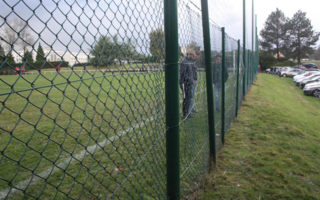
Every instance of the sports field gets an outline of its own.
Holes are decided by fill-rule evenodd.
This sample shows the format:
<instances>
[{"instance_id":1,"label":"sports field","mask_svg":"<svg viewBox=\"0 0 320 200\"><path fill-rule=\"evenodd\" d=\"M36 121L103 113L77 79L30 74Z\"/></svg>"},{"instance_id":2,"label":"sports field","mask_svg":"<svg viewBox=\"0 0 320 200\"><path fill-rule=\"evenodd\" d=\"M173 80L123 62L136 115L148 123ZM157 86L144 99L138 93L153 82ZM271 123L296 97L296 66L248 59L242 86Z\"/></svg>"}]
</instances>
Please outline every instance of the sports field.
<instances>
[{"instance_id":1,"label":"sports field","mask_svg":"<svg viewBox=\"0 0 320 200\"><path fill-rule=\"evenodd\" d=\"M144 190L144 186L154 174L158 176L163 172L164 153L154 160L151 152L146 156L147 150L155 144L160 147L150 148L154 151L163 151L164 143L157 140L164 140L161 136L165 131L163 110L164 98L164 87L162 73L104 74L99 72L94 74L56 74L17 76L2 76L0 85L1 91L0 101L2 101L0 119L1 123L0 142L0 149L3 154L0 161L1 178L0 183L0 197L4 197L10 191L13 199L24 194L18 190L9 190L11 184L18 189L26 190L26 194L31 194L35 197L40 195L47 196L66 194L73 198L88 198L89 193L93 196L104 198L113 195L129 195L133 197L140 194L136 189L137 185ZM122 192L120 186L125 177L127 179L126 184L134 179L139 179L139 183L133 184L130 191ZM139 163L140 166L138 176L133 169ZM164 173L158 179L160 183L164 184ZM164 185L158 184L156 190L164 190ZM140 178L147 174L149 178ZM149 165L144 165L145 161ZM149 159L153 159L151 163Z\"/></svg>"},{"instance_id":2,"label":"sports field","mask_svg":"<svg viewBox=\"0 0 320 200\"><path fill-rule=\"evenodd\" d=\"M0 199L8 196L10 200L25 197L32 199L38 197L45 198L99 199L101 198L122 199L126 198L143 199L165 198L166 192L166 164L165 135L166 131L164 109L164 72L157 72L147 73L140 72L124 73L83 73L39 74L19 76L1 76L0 83L0 99L1 103L0 112L0 149L1 153L0 162ZM194 104L200 112L190 121L181 123L180 147L181 151L181 175L182 193L189 193L198 189L203 171L207 169L208 159L208 141L205 81L205 73L199 73L199 79Z\"/></svg>"}]
</instances>

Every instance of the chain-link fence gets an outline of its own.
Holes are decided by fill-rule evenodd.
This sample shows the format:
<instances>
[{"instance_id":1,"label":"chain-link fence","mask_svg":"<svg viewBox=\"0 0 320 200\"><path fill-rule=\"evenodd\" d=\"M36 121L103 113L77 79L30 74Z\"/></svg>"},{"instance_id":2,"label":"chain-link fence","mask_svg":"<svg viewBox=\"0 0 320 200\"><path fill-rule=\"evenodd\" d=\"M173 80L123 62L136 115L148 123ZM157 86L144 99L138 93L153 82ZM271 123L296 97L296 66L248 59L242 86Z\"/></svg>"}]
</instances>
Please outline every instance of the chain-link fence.
<instances>
[{"instance_id":1,"label":"chain-link fence","mask_svg":"<svg viewBox=\"0 0 320 200\"><path fill-rule=\"evenodd\" d=\"M1 40L0 47L0 103L0 199L166 199L172 197L168 194L167 173L168 165L166 145L166 133L169 129L166 121L165 96L165 76L166 72L165 53L169 46L165 46L164 1L160 0L128 1L89 1L61 0L57 1L1 0L0 27ZM221 146L225 133L233 120L237 109L241 104L244 87L246 91L254 78L256 65L243 60L243 50L239 43L227 34L223 35L221 29L211 19L210 24L211 60L214 101L214 120L209 122L208 113L207 68L205 62L203 18L199 1L179 0L178 4L179 86L179 142L179 176L180 190L177 195L187 199L196 198L197 192L201 187L210 162L209 124L214 123L216 150ZM253 73L252 79L244 78L249 68ZM251 51L246 50L248 58L256 59Z\"/></svg>"}]
</instances>

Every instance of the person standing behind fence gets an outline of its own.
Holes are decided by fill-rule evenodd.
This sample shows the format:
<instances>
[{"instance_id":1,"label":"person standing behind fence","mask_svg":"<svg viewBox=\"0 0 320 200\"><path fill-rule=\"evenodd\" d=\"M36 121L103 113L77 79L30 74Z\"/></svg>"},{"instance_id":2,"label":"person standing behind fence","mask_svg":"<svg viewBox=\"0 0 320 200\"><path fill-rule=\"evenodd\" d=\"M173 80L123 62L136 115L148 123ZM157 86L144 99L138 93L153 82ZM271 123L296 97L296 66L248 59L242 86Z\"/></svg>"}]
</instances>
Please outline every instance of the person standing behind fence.
<instances>
[{"instance_id":1,"label":"person standing behind fence","mask_svg":"<svg viewBox=\"0 0 320 200\"><path fill-rule=\"evenodd\" d=\"M215 99L215 112L219 112L220 110L220 100L221 94L220 92L222 87L223 86L221 85L226 83L222 83L222 66L221 64L222 58L220 54L217 54L215 58L215 61L212 66L213 78L214 89ZM229 70L225 69L225 82L226 82L229 76L228 71Z\"/></svg>"},{"instance_id":2,"label":"person standing behind fence","mask_svg":"<svg viewBox=\"0 0 320 200\"><path fill-rule=\"evenodd\" d=\"M17 75L21 74L20 73L20 69L17 65L14 71L14 74Z\"/></svg>"},{"instance_id":3,"label":"person standing behind fence","mask_svg":"<svg viewBox=\"0 0 320 200\"><path fill-rule=\"evenodd\" d=\"M281 68L278 69L279 77L280 79L281 77Z\"/></svg>"},{"instance_id":4,"label":"person standing behind fence","mask_svg":"<svg viewBox=\"0 0 320 200\"><path fill-rule=\"evenodd\" d=\"M191 113L198 113L198 112L194 107L193 103L195 94L195 91L197 83L197 67L198 67L196 63L193 66L193 76L194 84L192 84L191 98L190 102L190 106L189 111L190 109ZM194 60L195 62L200 59L201 54L198 50L196 53L196 56L194 56Z\"/></svg>"},{"instance_id":5,"label":"person standing behind fence","mask_svg":"<svg viewBox=\"0 0 320 200\"><path fill-rule=\"evenodd\" d=\"M183 119L187 120L191 118L191 116L189 112L192 94L192 87L194 83L194 76L193 71L195 63L194 56L195 58L195 51L191 49L190 48L187 52L187 56L182 59L180 63L180 79L179 81L180 87L183 93L183 103L182 107L183 113Z\"/></svg>"}]
</instances>

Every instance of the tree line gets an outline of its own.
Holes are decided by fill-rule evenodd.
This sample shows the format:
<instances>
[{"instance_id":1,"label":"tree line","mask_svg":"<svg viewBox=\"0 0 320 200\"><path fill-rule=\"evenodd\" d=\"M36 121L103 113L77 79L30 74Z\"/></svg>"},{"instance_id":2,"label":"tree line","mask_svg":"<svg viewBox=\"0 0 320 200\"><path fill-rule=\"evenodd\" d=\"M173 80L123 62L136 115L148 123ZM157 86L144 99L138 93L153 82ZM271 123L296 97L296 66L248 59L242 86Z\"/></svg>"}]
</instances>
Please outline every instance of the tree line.
<instances>
[{"instance_id":1,"label":"tree line","mask_svg":"<svg viewBox=\"0 0 320 200\"><path fill-rule=\"evenodd\" d=\"M4 57L3 61L12 64L16 63L13 57L12 52L14 46L23 51L23 55L19 55L22 57L22 61L30 63L39 62L45 62L44 52L40 42L37 49L36 61L32 58L32 51L28 50L30 46L33 46L35 41L30 28L27 23L23 20L17 17L14 18L6 20L0 32L0 36L2 41L0 44L0 56Z\"/></svg>"},{"instance_id":2,"label":"tree line","mask_svg":"<svg viewBox=\"0 0 320 200\"><path fill-rule=\"evenodd\" d=\"M287 58L291 58L301 64L301 59L306 57L310 57L314 53L315 49L313 47L319 39L320 33L313 30L313 26L311 25L311 21L306 17L306 13L299 10L294 14L292 18L287 18L281 10L277 8L276 11L272 12L268 17L264 25L264 28L261 30L260 35L262 39L259 41L263 51L269 52L275 55L279 62L281 53Z\"/></svg>"}]
</instances>

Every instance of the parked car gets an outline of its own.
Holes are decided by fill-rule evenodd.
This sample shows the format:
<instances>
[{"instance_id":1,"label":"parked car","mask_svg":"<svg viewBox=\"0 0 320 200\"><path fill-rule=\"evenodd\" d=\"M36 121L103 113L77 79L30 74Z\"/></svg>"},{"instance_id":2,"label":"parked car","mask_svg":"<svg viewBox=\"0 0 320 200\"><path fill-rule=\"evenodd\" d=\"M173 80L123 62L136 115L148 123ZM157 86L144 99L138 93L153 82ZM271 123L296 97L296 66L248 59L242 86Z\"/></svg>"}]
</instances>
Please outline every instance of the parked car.
<instances>
[{"instance_id":1,"label":"parked car","mask_svg":"<svg viewBox=\"0 0 320 200\"><path fill-rule=\"evenodd\" d=\"M320 76L320 72L312 72L311 75L309 75L303 78L297 80L296 83L297 86L300 86L301 82L305 80L309 80L313 78L318 77Z\"/></svg>"},{"instance_id":2,"label":"parked car","mask_svg":"<svg viewBox=\"0 0 320 200\"><path fill-rule=\"evenodd\" d=\"M312 95L316 97L320 97L320 81L317 81L313 83L306 84L303 90L304 94L307 95Z\"/></svg>"},{"instance_id":3,"label":"parked car","mask_svg":"<svg viewBox=\"0 0 320 200\"><path fill-rule=\"evenodd\" d=\"M268 69L266 69L266 73L270 73L270 68Z\"/></svg>"},{"instance_id":4,"label":"parked car","mask_svg":"<svg viewBox=\"0 0 320 200\"><path fill-rule=\"evenodd\" d=\"M317 68L316 64L312 63L305 63L307 64L303 64L302 66L308 69L311 68L317 69Z\"/></svg>"},{"instance_id":5,"label":"parked car","mask_svg":"<svg viewBox=\"0 0 320 200\"><path fill-rule=\"evenodd\" d=\"M311 72L309 71L304 71L306 70L302 71L302 73L298 73L297 75L293 77L293 81L295 82L300 79L306 77L307 75L311 75Z\"/></svg>"},{"instance_id":6,"label":"parked car","mask_svg":"<svg viewBox=\"0 0 320 200\"><path fill-rule=\"evenodd\" d=\"M298 69L304 70L306 68L300 65L295 65L297 66L294 66L291 68Z\"/></svg>"},{"instance_id":7,"label":"parked car","mask_svg":"<svg viewBox=\"0 0 320 200\"><path fill-rule=\"evenodd\" d=\"M280 70L284 71L288 71L294 69L291 67L282 67L282 69Z\"/></svg>"},{"instance_id":8,"label":"parked car","mask_svg":"<svg viewBox=\"0 0 320 200\"><path fill-rule=\"evenodd\" d=\"M283 71L281 73L281 76L285 77L290 76L294 76L300 72L302 70L298 69L293 69L289 70Z\"/></svg>"},{"instance_id":9,"label":"parked car","mask_svg":"<svg viewBox=\"0 0 320 200\"><path fill-rule=\"evenodd\" d=\"M303 70L298 73L298 74L293 77L293 81L297 82L295 81L300 78L304 75L308 74L308 72L320 72L320 70L316 69L305 69L307 70Z\"/></svg>"},{"instance_id":10,"label":"parked car","mask_svg":"<svg viewBox=\"0 0 320 200\"><path fill-rule=\"evenodd\" d=\"M300 86L302 89L304 88L306 84L317 82L319 79L320 81L320 75L313 75L315 76L311 77L308 79L301 81Z\"/></svg>"}]
</instances>

